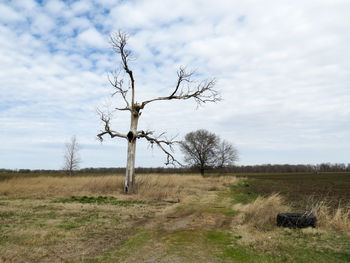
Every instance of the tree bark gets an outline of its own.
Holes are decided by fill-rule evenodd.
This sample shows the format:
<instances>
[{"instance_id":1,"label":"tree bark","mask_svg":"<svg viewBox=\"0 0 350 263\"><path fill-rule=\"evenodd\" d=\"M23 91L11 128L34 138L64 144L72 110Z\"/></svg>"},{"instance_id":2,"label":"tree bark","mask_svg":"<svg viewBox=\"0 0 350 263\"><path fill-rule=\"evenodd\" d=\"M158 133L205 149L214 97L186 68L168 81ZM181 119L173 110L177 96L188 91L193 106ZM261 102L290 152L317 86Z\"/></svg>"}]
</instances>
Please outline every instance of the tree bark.
<instances>
[{"instance_id":1,"label":"tree bark","mask_svg":"<svg viewBox=\"0 0 350 263\"><path fill-rule=\"evenodd\" d=\"M204 176L204 172L205 172L204 166L201 166L200 169L201 176L205 177Z\"/></svg>"},{"instance_id":2,"label":"tree bark","mask_svg":"<svg viewBox=\"0 0 350 263\"><path fill-rule=\"evenodd\" d=\"M135 164L136 142L136 138L138 121L139 117L139 112L134 112L136 113L131 112L131 119L130 130L127 136L128 136L128 142L127 161L126 172L124 188L124 192L128 194L134 193L135 191Z\"/></svg>"}]
</instances>

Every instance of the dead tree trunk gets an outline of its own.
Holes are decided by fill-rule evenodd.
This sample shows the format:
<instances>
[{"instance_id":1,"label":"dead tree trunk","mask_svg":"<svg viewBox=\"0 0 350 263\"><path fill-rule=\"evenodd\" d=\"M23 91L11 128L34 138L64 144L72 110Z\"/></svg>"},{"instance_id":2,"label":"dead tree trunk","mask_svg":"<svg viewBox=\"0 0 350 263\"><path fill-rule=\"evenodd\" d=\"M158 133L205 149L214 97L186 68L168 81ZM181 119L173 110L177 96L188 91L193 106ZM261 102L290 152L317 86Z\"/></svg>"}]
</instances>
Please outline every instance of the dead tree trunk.
<instances>
[{"instance_id":1,"label":"dead tree trunk","mask_svg":"<svg viewBox=\"0 0 350 263\"><path fill-rule=\"evenodd\" d=\"M124 192L127 193L133 193L135 190L135 164L136 146L137 132L137 128L139 117L139 113L137 112L132 112L131 115L131 119L130 130L128 134L127 135L128 140L127 161L126 172L124 188Z\"/></svg>"},{"instance_id":2,"label":"dead tree trunk","mask_svg":"<svg viewBox=\"0 0 350 263\"><path fill-rule=\"evenodd\" d=\"M189 85L194 82L190 79L195 72L186 72L185 68L181 67L177 73L178 78L176 84L175 89L167 96L150 99L139 103L135 102L135 83L133 73L129 66L132 53L126 47L128 36L127 34L119 31L118 33L111 35L110 40L114 51L119 54L122 62L122 68L129 79L129 84L127 88L125 87L124 78L119 78L119 73L114 73L112 80L109 76L109 82L115 89L113 95L117 94L121 96L125 104L124 108L114 108L120 111L129 111L131 115L130 130L126 135L113 130L110 127L111 113L106 114L98 109L100 117L104 124L104 129L97 136L103 142L103 136L107 134L112 138L117 137L123 138L128 140L127 160L125 181L124 188L124 193L134 193L136 189L135 176L135 165L136 139L143 138L149 142L151 146L156 145L166 154L167 158L166 165L172 163L172 164L179 163L171 153L173 144L177 142L172 139L165 138L163 133L159 136L154 136L152 131L137 130L138 126L138 121L142 111L145 106L156 101L167 100L185 100L193 98L199 104L210 102L215 102L220 100L218 92L213 88L215 84L215 80L200 81L195 86ZM131 99L126 95L131 91ZM184 83L188 84L183 87Z\"/></svg>"}]
</instances>

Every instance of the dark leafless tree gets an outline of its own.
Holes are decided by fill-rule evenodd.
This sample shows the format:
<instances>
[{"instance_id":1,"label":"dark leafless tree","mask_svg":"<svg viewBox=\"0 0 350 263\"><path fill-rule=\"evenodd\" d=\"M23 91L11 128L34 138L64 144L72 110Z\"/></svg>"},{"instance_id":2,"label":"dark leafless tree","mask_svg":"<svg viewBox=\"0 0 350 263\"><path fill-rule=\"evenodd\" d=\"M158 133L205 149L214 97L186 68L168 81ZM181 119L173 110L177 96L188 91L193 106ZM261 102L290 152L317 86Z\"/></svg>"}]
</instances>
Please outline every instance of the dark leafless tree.
<instances>
[{"instance_id":1,"label":"dark leafless tree","mask_svg":"<svg viewBox=\"0 0 350 263\"><path fill-rule=\"evenodd\" d=\"M65 145L64 162L63 169L67 174L72 175L75 170L79 169L79 167L81 160L78 152L79 152L80 147L78 143L77 142L76 136L72 136L70 142L66 143Z\"/></svg>"},{"instance_id":2,"label":"dark leafless tree","mask_svg":"<svg viewBox=\"0 0 350 263\"><path fill-rule=\"evenodd\" d=\"M185 162L192 166L199 168L200 171L203 177L204 176L205 170L210 167L217 167L222 168L233 164L238 158L238 154L237 150L233 146L233 145L226 141L221 141L220 137L215 134L210 132L206 130L201 129L196 131L188 133L185 137L181 144L181 149L185 156L184 158Z\"/></svg>"},{"instance_id":3,"label":"dark leafless tree","mask_svg":"<svg viewBox=\"0 0 350 263\"><path fill-rule=\"evenodd\" d=\"M194 71L187 72L184 67L180 67L177 73L177 79L174 89L170 91L168 96L162 96L139 102L136 101L135 92L135 81L133 72L130 67L130 62L134 59L131 51L127 48L128 34L120 31L110 35L110 40L112 47L116 54L120 56L121 62L121 70L109 76L109 81L114 90L113 95L119 95L124 102L124 106L115 108L117 110L130 112L130 131L123 133L116 131L111 128L111 115L98 110L100 118L104 125L103 129L97 136L102 141L104 135L108 135L112 138L117 137L126 139L128 143L126 173L124 191L126 193L133 193L135 189L135 161L136 139L145 139L149 142L151 146L156 145L166 154L166 164L174 164L178 163L172 153L175 142L174 138L166 138L163 133L157 136L153 131L147 130L138 130L138 121L142 111L147 105L157 101L194 99L198 105L208 102L215 102L220 100L220 96L214 87L216 83L214 79L198 81L193 81ZM125 78L120 76L122 71L124 72L128 81L125 81Z\"/></svg>"},{"instance_id":4,"label":"dark leafless tree","mask_svg":"<svg viewBox=\"0 0 350 263\"><path fill-rule=\"evenodd\" d=\"M218 145L216 151L217 162L216 165L219 168L223 168L231 165L238 160L238 152L237 150L232 144L225 140L222 140Z\"/></svg>"},{"instance_id":5,"label":"dark leafless tree","mask_svg":"<svg viewBox=\"0 0 350 263\"><path fill-rule=\"evenodd\" d=\"M210 167L215 166L216 160L216 150L219 144L220 138L216 135L206 130L201 129L196 131L186 134L184 141L181 142L180 146L182 151L185 155L185 162L191 165L199 168L203 177L206 168Z\"/></svg>"}]
</instances>

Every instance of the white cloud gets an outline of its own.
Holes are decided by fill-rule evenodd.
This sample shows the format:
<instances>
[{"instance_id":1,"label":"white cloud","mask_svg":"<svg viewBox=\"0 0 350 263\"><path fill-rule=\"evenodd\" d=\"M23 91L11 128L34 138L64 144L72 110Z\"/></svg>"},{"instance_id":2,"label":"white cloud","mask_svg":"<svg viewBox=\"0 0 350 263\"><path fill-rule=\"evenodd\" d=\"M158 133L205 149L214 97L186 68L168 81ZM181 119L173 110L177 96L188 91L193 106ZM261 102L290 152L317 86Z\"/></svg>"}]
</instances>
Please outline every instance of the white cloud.
<instances>
[{"instance_id":1,"label":"white cloud","mask_svg":"<svg viewBox=\"0 0 350 263\"><path fill-rule=\"evenodd\" d=\"M45 14L37 14L33 20L31 27L33 33L36 34L46 34L48 33L55 28L55 23L54 19L49 16Z\"/></svg>"},{"instance_id":2,"label":"white cloud","mask_svg":"<svg viewBox=\"0 0 350 263\"><path fill-rule=\"evenodd\" d=\"M93 11L93 8L90 2L86 1L76 1L78 2L74 2L71 6L72 10L75 15L80 15L87 12L92 11Z\"/></svg>"},{"instance_id":3,"label":"white cloud","mask_svg":"<svg viewBox=\"0 0 350 263\"><path fill-rule=\"evenodd\" d=\"M86 30L79 34L78 38L78 42L79 41L89 46L89 47L98 48L103 48L107 46L106 41L102 35L94 28L90 28Z\"/></svg>"},{"instance_id":4,"label":"white cloud","mask_svg":"<svg viewBox=\"0 0 350 263\"><path fill-rule=\"evenodd\" d=\"M74 33L74 31L81 32L88 29L93 25L91 23L87 18L83 17L75 17L73 18L66 22L68 23L64 25L59 28L59 29L63 35L67 36L75 34Z\"/></svg>"},{"instance_id":5,"label":"white cloud","mask_svg":"<svg viewBox=\"0 0 350 263\"><path fill-rule=\"evenodd\" d=\"M0 118L3 125L0 144L10 151L5 163L0 161L0 167L20 168L16 159L20 150L27 153L20 156L23 167L39 167L38 161L30 158L36 146L41 149L37 154L44 154L45 145L51 149L46 161L53 168L59 168L62 149L58 146L75 133L88 148L84 154L89 161L85 166L123 166L126 154L123 141L108 140L101 146L95 139L95 135L101 127L93 110L104 101L117 99L108 97L112 91L108 84L105 72L114 70L120 62L108 46L108 32L123 28L131 33L129 44L137 59L130 64L135 76L137 101L168 94L176 82L176 71L179 65L187 65L189 69L196 69L198 78L217 77L217 87L222 93L224 100L217 104L209 104L196 110L192 101L157 102L146 108L140 119L140 129L167 131L169 135L177 134L181 137L187 132L203 127L219 134L237 145L242 155L240 163L269 162L348 162L350 127L347 121L350 116L350 65L348 53L350 3L346 1L295 1L287 4L277 1L266 1L263 7L255 1L153 1L109 1L73 2L47 1L43 6L35 2L24 1L22 6L15 2L5 4L5 10L11 10L0 18L7 21L0 28ZM162 165L163 155L156 150L149 153L146 144L140 143L137 148L137 165L143 166ZM128 128L129 116L117 113L113 128L126 132Z\"/></svg>"},{"instance_id":6,"label":"white cloud","mask_svg":"<svg viewBox=\"0 0 350 263\"><path fill-rule=\"evenodd\" d=\"M61 15L62 13L66 8L66 6L62 1L58 0L51 0L46 3L45 7L51 15L58 16L56 15Z\"/></svg>"},{"instance_id":7,"label":"white cloud","mask_svg":"<svg viewBox=\"0 0 350 263\"><path fill-rule=\"evenodd\" d=\"M120 0L96 0L95 3L103 7L104 8L109 9L114 7L118 5L119 3L120 5Z\"/></svg>"},{"instance_id":8,"label":"white cloud","mask_svg":"<svg viewBox=\"0 0 350 263\"><path fill-rule=\"evenodd\" d=\"M11 5L17 9L21 10L21 14L26 16L31 13L35 12L37 10L38 4L33 0L28 0L24 1L20 0L13 0L12 2L11 0Z\"/></svg>"},{"instance_id":9,"label":"white cloud","mask_svg":"<svg viewBox=\"0 0 350 263\"><path fill-rule=\"evenodd\" d=\"M23 17L17 12L13 9L12 8L0 3L0 21L2 21L4 23L13 22L21 20L23 20Z\"/></svg>"}]
</instances>

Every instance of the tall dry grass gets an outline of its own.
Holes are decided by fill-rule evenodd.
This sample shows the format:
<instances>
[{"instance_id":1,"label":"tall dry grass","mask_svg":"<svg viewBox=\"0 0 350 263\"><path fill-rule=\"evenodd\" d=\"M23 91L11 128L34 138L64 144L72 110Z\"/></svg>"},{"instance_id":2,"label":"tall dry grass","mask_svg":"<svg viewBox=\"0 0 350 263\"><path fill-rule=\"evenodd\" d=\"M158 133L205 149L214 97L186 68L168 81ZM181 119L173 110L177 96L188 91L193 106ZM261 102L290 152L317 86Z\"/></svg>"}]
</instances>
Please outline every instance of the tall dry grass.
<instances>
[{"instance_id":1,"label":"tall dry grass","mask_svg":"<svg viewBox=\"0 0 350 263\"><path fill-rule=\"evenodd\" d=\"M154 200L177 199L181 199L187 196L195 194L199 191L217 190L230 185L234 185L240 180L235 177L229 176L225 176L213 178L203 178L202 176L194 175L144 175L136 178L137 186L137 195L139 199L145 198Z\"/></svg>"},{"instance_id":2,"label":"tall dry grass","mask_svg":"<svg viewBox=\"0 0 350 263\"><path fill-rule=\"evenodd\" d=\"M149 174L136 176L137 191L135 195L127 196L123 194L124 177L111 175L107 176L91 177L50 177L20 178L15 178L5 181L0 182L0 196L15 197L68 197L73 195L77 196L86 195L119 195L124 198L152 200L180 199L186 195L192 194L200 190L210 190L214 186L216 189L237 183L238 179L234 177L228 177L206 178L196 175L159 175Z\"/></svg>"},{"instance_id":3,"label":"tall dry grass","mask_svg":"<svg viewBox=\"0 0 350 263\"><path fill-rule=\"evenodd\" d=\"M265 198L259 196L256 200L248 204L237 204L232 208L241 212L236 218L236 223L250 227L259 230L269 230L276 225L276 218L278 213L285 212L293 212L292 207L286 203L284 199L278 194L273 194ZM342 207L340 206L336 209L332 208L325 203L327 202L319 202L314 205L312 209L308 211L314 213L317 219L317 228L322 229L331 229L350 233L350 207Z\"/></svg>"},{"instance_id":4,"label":"tall dry grass","mask_svg":"<svg viewBox=\"0 0 350 263\"><path fill-rule=\"evenodd\" d=\"M313 210L318 220L317 224L318 224L319 227L324 228L331 229L339 231L348 232L350 232L350 207L342 207L339 205L337 209L332 208L325 202L319 202L314 206Z\"/></svg>"},{"instance_id":5,"label":"tall dry grass","mask_svg":"<svg viewBox=\"0 0 350 263\"><path fill-rule=\"evenodd\" d=\"M53 177L41 176L43 177L23 178L15 178L0 182L0 196L19 197L45 197L60 196L58 197L76 195L99 194L111 194L115 193L117 189L122 189L123 182L123 178L120 176L87 177Z\"/></svg>"},{"instance_id":6,"label":"tall dry grass","mask_svg":"<svg viewBox=\"0 0 350 263\"><path fill-rule=\"evenodd\" d=\"M238 204L234 205L233 209L242 212L237 216L238 224L245 224L256 229L261 230L268 229L272 226L276 225L276 218L277 214L286 211L290 209L284 202L283 197L276 193L266 198L260 196L255 200L251 203L247 204Z\"/></svg>"}]
</instances>

